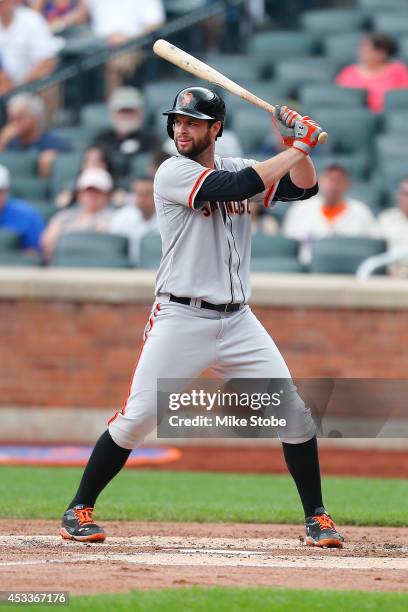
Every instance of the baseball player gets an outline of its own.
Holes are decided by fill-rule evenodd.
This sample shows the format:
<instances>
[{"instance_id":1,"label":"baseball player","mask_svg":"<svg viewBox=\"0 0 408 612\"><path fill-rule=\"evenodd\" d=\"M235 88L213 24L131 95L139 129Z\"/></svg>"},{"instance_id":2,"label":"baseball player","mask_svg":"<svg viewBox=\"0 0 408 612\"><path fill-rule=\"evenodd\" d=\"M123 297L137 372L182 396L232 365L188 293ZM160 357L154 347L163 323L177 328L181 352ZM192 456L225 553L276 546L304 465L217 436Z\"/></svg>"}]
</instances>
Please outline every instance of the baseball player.
<instances>
[{"instance_id":1,"label":"baseball player","mask_svg":"<svg viewBox=\"0 0 408 612\"><path fill-rule=\"evenodd\" d=\"M277 107L274 118L287 149L274 157L259 163L254 160L219 157L215 155L215 142L222 134L225 117L225 104L218 94L207 88L190 87L178 93L171 109L166 112L168 134L174 140L178 153L160 165L155 177L154 195L163 250L156 283L156 298L144 332L143 343L135 369L129 395L124 407L111 418L105 431L95 445L77 492L63 516L61 530L62 538L83 541L104 541L105 531L93 521L92 512L98 495L121 469L132 451L156 425L157 383L158 378L196 378L210 366L223 379L251 379L291 378L288 368L276 345L248 306L249 296L251 218L250 201L261 202L268 207L275 201L305 200L318 192L316 174L308 153L316 146L321 129L315 122L285 107ZM298 394L295 407L300 425L297 436L280 437L287 466L296 484L305 513L306 544L341 548L344 540L323 506L315 423Z\"/></svg>"}]
</instances>

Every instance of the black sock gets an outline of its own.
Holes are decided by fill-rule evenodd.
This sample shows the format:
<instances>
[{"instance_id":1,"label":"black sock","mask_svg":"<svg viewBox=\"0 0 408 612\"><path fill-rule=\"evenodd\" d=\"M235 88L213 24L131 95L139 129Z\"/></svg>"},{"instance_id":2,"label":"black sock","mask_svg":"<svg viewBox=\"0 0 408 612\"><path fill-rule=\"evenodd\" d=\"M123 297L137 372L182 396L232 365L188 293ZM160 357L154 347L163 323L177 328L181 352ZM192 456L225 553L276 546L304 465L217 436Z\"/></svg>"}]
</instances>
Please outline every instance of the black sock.
<instances>
[{"instance_id":1,"label":"black sock","mask_svg":"<svg viewBox=\"0 0 408 612\"><path fill-rule=\"evenodd\" d=\"M282 443L284 455L288 469L294 480L301 499L305 515L305 517L312 516L317 508L323 507L320 472L317 444L316 436L309 441L300 444Z\"/></svg>"},{"instance_id":2,"label":"black sock","mask_svg":"<svg viewBox=\"0 0 408 612\"><path fill-rule=\"evenodd\" d=\"M95 446L90 457L82 477L77 493L68 507L71 508L78 504L84 504L93 507L99 494L122 468L131 452L131 450L122 448L115 443L110 435L107 429L100 437Z\"/></svg>"}]
</instances>

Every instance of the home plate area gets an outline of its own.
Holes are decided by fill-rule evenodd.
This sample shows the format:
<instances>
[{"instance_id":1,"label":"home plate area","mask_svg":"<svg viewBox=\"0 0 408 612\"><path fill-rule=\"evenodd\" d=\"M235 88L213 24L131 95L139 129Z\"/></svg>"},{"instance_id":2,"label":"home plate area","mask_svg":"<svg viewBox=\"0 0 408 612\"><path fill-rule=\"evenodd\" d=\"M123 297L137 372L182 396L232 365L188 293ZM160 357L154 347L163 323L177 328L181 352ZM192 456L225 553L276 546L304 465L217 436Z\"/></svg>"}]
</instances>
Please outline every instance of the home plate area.
<instances>
[{"instance_id":1,"label":"home plate area","mask_svg":"<svg viewBox=\"0 0 408 612\"><path fill-rule=\"evenodd\" d=\"M158 588L189 585L282 586L297 588L320 588L404 591L408 589L408 543L405 529L349 527L344 530L348 542L343 549L321 549L304 546L299 526L269 525L236 525L236 536L233 535L234 525L228 524L226 536L222 536L222 525L192 525L190 536L187 524L167 524L168 530L161 524L160 535L154 535L154 524L134 524L133 534L146 532L142 535L112 535L104 543L92 544L64 541L57 535L23 535L14 530L8 536L2 528L0 538L0 590L25 589L56 588L74 593L86 593L123 591L133 588ZM272 537L264 537L267 527ZM127 522L125 532L132 528ZM373 538L368 534L372 528ZM170 535L179 531L181 535Z\"/></svg>"}]
</instances>

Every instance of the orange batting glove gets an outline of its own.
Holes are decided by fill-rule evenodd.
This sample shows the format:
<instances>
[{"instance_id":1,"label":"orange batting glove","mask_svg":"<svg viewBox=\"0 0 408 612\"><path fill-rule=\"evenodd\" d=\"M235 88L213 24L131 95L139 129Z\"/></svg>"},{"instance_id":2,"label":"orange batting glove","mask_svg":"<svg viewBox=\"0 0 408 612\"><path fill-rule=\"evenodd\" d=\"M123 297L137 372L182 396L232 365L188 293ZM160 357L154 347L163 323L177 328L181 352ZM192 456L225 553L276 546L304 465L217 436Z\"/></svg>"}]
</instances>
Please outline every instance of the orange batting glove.
<instances>
[{"instance_id":1,"label":"orange batting glove","mask_svg":"<svg viewBox=\"0 0 408 612\"><path fill-rule=\"evenodd\" d=\"M323 131L319 125L308 116L305 116L295 120L293 147L306 155L308 155L311 151L318 143L319 134Z\"/></svg>"}]
</instances>

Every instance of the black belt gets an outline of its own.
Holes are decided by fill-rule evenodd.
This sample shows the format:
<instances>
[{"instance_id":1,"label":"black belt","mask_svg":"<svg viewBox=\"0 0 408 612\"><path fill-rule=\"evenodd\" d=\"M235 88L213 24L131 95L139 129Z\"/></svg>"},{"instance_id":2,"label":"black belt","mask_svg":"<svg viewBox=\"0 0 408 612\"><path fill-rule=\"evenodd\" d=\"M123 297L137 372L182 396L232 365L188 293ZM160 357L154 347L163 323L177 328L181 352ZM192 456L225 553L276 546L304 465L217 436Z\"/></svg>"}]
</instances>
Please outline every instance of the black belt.
<instances>
[{"instance_id":1,"label":"black belt","mask_svg":"<svg viewBox=\"0 0 408 612\"><path fill-rule=\"evenodd\" d=\"M238 303L218 304L213 304L206 301L205 300L201 300L200 308L203 308L220 312L234 312L239 310L242 305ZM170 293L170 301L178 303L185 305L193 305L190 303L194 302L195 298L183 297L178 297Z\"/></svg>"}]
</instances>

